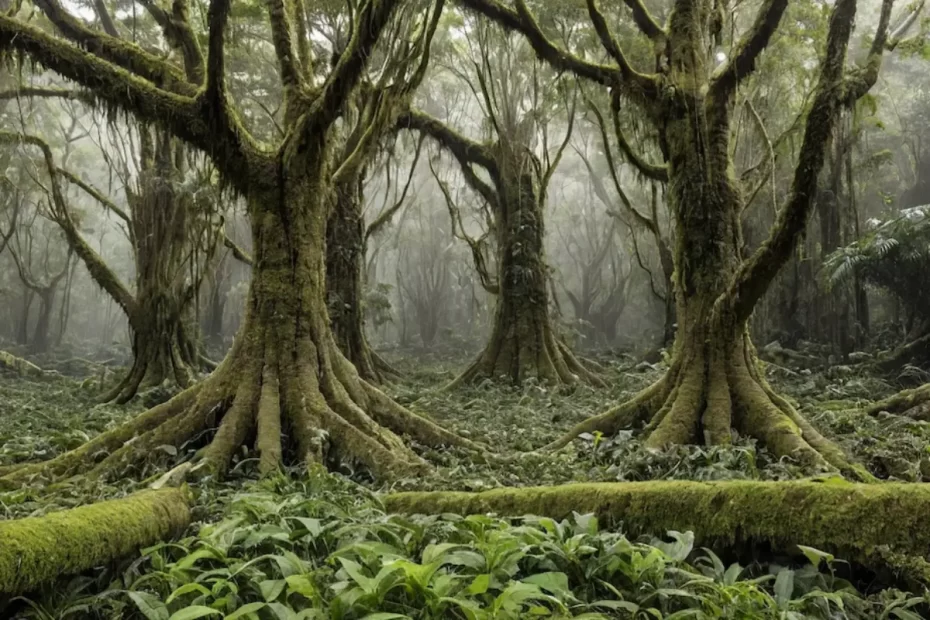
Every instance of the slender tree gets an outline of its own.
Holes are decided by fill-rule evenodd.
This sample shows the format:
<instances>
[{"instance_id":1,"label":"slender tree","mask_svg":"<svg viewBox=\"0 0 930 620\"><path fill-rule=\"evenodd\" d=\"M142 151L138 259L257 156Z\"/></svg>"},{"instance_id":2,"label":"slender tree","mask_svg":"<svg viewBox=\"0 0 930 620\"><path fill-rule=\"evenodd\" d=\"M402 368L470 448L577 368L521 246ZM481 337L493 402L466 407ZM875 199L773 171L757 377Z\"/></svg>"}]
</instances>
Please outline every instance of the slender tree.
<instances>
[{"instance_id":1,"label":"slender tree","mask_svg":"<svg viewBox=\"0 0 930 620\"><path fill-rule=\"evenodd\" d=\"M86 87L101 103L152 123L209 155L229 188L246 198L252 228L254 264L245 320L227 357L208 378L125 424L50 462L23 467L5 476L11 482L37 471L59 475L91 466L97 475L124 471L126 466L159 445L178 445L219 424L213 439L198 455L198 466L221 473L242 445L254 442L262 472L276 469L291 445L294 461L323 462L336 458L361 462L376 476L388 476L423 465L398 435L404 433L432 446L467 442L403 408L361 378L335 345L325 304L325 231L331 174L346 162L334 161L332 130L361 79L381 34L392 18L406 19L413 37L413 58L422 58L427 29L410 13L398 13L399 0L366 0L352 14L352 36L322 80L315 78L321 63L312 55L303 12L280 0L267 2L271 35L283 91L283 140L271 148L259 143L242 123L228 93L225 45L231 0L211 0L207 14L208 30L205 58L188 19L186 2L178 0L164 26L167 37L184 59L186 70L133 44L93 30L52 0L39 2L63 38L56 37L10 15L0 15L0 51L21 53L39 64ZM293 442L282 443L283 432Z\"/></svg>"},{"instance_id":2,"label":"slender tree","mask_svg":"<svg viewBox=\"0 0 930 620\"><path fill-rule=\"evenodd\" d=\"M839 112L865 94L875 84L889 37L893 0L883 0L879 25L864 65L849 72L846 57L857 8L856 0L838 0L833 6L817 87L806 120L803 142L789 195L767 239L748 258L743 256L740 215L743 204L731 163L731 116L736 90L753 73L758 60L777 31L789 4L787 0L764 0L749 30L734 43L732 56L714 70L725 3L708 0L676 0L665 24L660 24L640 0L624 0L638 29L653 43L658 58L652 73L635 70L614 36L596 0L586 0L590 22L610 62L601 64L578 56L549 38L524 0L514 0L515 9L495 0L463 0L464 4L525 35L539 56L556 67L606 87L629 104L638 107L656 130L667 164L654 165L636 156L627 159L647 176L660 174L668 178L667 196L676 227L674 285L678 324L670 367L664 377L629 401L580 424L550 447L561 447L583 431L612 433L640 422L647 422L647 445L654 447L699 441L714 445L731 441L732 429L756 438L779 456L789 455L811 465L850 469L843 452L820 435L792 406L766 383L746 326L753 309L790 256L804 230L813 203L826 146Z\"/></svg>"}]
</instances>

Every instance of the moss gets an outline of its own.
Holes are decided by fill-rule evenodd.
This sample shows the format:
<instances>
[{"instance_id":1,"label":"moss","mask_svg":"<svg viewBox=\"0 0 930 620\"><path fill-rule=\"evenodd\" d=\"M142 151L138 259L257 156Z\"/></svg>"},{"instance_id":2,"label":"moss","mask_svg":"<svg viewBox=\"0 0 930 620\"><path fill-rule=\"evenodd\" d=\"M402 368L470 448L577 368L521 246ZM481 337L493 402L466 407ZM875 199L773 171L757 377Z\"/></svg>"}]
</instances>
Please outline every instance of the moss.
<instances>
[{"instance_id":1,"label":"moss","mask_svg":"<svg viewBox=\"0 0 930 620\"><path fill-rule=\"evenodd\" d=\"M50 514L46 516L0 522L0 592L10 594L26 592L60 575L76 574L132 553L138 549L181 534L191 520L186 489L165 489L138 493L119 500L108 501Z\"/></svg>"},{"instance_id":2,"label":"moss","mask_svg":"<svg viewBox=\"0 0 930 620\"><path fill-rule=\"evenodd\" d=\"M801 544L832 552L852 560L882 562L880 554L892 550L921 556L930 552L930 531L924 521L930 506L930 486L909 484L822 483L813 481L777 482L734 481L726 482L657 481L653 482L574 484L554 487L502 488L480 493L439 492L429 493L398 493L382 498L389 512L437 514L445 513L468 514L496 513L507 516L540 515L560 519L576 513L594 513L603 522L619 524L629 533L663 534L669 530L694 531L700 544L729 544L764 541L779 549Z\"/></svg>"}]
</instances>

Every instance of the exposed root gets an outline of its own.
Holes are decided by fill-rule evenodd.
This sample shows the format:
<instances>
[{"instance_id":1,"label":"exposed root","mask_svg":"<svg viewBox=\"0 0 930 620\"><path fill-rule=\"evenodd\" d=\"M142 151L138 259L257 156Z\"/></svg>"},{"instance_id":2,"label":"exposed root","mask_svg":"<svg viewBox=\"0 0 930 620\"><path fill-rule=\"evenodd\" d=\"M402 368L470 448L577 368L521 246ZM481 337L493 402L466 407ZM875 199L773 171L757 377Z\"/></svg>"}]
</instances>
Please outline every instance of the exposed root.
<instances>
[{"instance_id":1,"label":"exposed root","mask_svg":"<svg viewBox=\"0 0 930 620\"><path fill-rule=\"evenodd\" d=\"M90 477L111 478L121 476L162 445L178 448L216 427L212 440L196 454L189 470L222 476L237 452L254 445L262 475L279 469L287 451L281 437L285 432L293 441L297 461L324 463L341 462L361 463L377 478L389 478L418 470L427 464L400 439L405 434L424 445L434 447L455 445L483 453L483 448L405 409L359 376L352 365L339 353L332 338L326 334L317 339L307 336L298 337L293 356L282 354L276 339L255 339L235 348L212 376L131 421L54 460L7 471L0 483L18 484L37 474L52 477L86 471Z\"/></svg>"},{"instance_id":2,"label":"exposed root","mask_svg":"<svg viewBox=\"0 0 930 620\"><path fill-rule=\"evenodd\" d=\"M629 400L603 414L584 421L543 449L548 450L560 449L580 434L597 432L609 434L647 422L645 445L658 450L669 445L702 442L707 445L730 443L734 429L744 435L753 437L778 457L789 456L810 467L839 470L860 479L871 479L863 469L850 463L841 449L825 438L785 399L774 392L765 380L750 340L745 336L731 341L732 347L679 346L672 365L664 377ZM930 401L930 389L926 393Z\"/></svg>"},{"instance_id":3,"label":"exposed root","mask_svg":"<svg viewBox=\"0 0 930 620\"><path fill-rule=\"evenodd\" d=\"M920 420L930 420L930 383L915 388L904 390L886 399L875 403L867 410L870 415L876 415L885 412L902 415Z\"/></svg>"},{"instance_id":4,"label":"exposed root","mask_svg":"<svg viewBox=\"0 0 930 620\"><path fill-rule=\"evenodd\" d=\"M507 330L497 329L482 354L459 376L442 389L447 391L486 379L508 378L517 386L530 377L535 377L542 383L553 385L573 385L584 383L598 387L606 387L604 380L579 360L568 347L552 331L547 324L539 327L539 333L533 337L519 338L516 334L516 326ZM505 330L508 336L502 336Z\"/></svg>"}]
</instances>

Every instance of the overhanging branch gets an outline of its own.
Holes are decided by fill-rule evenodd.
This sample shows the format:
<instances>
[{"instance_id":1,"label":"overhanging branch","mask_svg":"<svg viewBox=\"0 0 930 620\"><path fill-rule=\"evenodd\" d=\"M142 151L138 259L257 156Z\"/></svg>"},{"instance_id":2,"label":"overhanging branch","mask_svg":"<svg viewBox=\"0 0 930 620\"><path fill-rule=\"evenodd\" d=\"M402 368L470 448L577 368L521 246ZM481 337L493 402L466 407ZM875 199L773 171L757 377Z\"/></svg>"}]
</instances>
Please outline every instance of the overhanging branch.
<instances>
[{"instance_id":1,"label":"overhanging branch","mask_svg":"<svg viewBox=\"0 0 930 620\"><path fill-rule=\"evenodd\" d=\"M765 4L760 8L752 27L739 42L736 52L730 60L718 70L712 81L711 90L716 101L716 105L725 105L740 82L754 71L758 57L768 45L772 36L777 29L788 5L788 0L766 0Z\"/></svg>"}]
</instances>

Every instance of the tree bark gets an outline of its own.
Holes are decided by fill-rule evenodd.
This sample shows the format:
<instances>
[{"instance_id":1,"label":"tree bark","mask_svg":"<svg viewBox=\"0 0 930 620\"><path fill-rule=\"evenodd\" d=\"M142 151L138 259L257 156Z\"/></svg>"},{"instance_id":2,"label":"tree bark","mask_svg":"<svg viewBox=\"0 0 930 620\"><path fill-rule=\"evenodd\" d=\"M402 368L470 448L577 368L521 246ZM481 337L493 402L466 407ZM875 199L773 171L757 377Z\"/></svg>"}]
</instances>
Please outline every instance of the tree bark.
<instances>
[{"instance_id":1,"label":"tree bark","mask_svg":"<svg viewBox=\"0 0 930 620\"><path fill-rule=\"evenodd\" d=\"M341 352L355 366L362 379L378 384L398 375L390 365L371 349L366 336L363 301L363 271L366 252L364 217L362 212L363 194L363 174L359 175L334 187L333 205L328 220L326 234L326 277L327 303L334 336Z\"/></svg>"}]
</instances>

